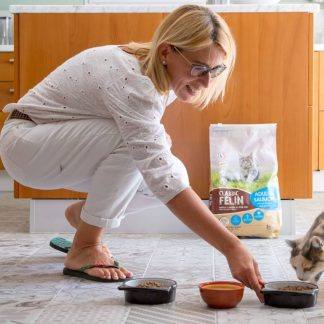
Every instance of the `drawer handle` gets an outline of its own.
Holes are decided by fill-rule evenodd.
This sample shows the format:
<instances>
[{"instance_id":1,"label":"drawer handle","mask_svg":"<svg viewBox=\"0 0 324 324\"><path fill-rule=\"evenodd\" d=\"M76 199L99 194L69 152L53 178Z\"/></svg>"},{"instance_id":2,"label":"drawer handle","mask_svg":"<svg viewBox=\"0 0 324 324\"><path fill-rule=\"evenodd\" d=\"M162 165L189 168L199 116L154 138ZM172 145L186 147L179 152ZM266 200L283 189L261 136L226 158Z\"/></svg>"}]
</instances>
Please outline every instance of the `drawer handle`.
<instances>
[{"instance_id":1,"label":"drawer handle","mask_svg":"<svg viewBox=\"0 0 324 324\"><path fill-rule=\"evenodd\" d=\"M14 93L14 88L9 88L9 92L12 93Z\"/></svg>"},{"instance_id":2,"label":"drawer handle","mask_svg":"<svg viewBox=\"0 0 324 324\"><path fill-rule=\"evenodd\" d=\"M9 61L9 63L14 63L14 58L10 58Z\"/></svg>"}]
</instances>

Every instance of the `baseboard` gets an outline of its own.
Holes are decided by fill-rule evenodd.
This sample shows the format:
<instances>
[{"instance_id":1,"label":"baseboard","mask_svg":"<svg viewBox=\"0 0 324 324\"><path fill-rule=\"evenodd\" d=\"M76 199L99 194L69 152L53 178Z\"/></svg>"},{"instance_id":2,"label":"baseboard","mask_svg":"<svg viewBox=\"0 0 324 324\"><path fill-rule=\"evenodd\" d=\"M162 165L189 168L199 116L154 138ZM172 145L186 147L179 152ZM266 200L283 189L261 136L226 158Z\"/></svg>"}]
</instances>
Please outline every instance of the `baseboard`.
<instances>
[{"instance_id":1,"label":"baseboard","mask_svg":"<svg viewBox=\"0 0 324 324\"><path fill-rule=\"evenodd\" d=\"M191 233L190 229L177 219L166 206L162 206L128 214L122 222L120 227L109 231L113 233ZM30 200L30 233L53 233L57 232L66 233L73 233L74 229L68 224L64 217L64 212L65 208L77 200ZM283 223L281 233L283 235L295 235L295 200L282 200L283 216ZM203 202L207 204L208 200Z\"/></svg>"},{"instance_id":2,"label":"baseboard","mask_svg":"<svg viewBox=\"0 0 324 324\"><path fill-rule=\"evenodd\" d=\"M118 233L189 233L192 231L188 228L173 215L166 206L161 206L130 214L124 219L120 227L111 231ZM41 199L43 200L30 200L30 233L53 233L58 232L69 233L73 233L74 229L67 223L64 217L64 209L76 200L53 199L49 200ZM286 235L295 235L295 200L282 200L283 216L283 222L281 234ZM5 171L0 171L0 191L13 191L13 181ZM324 191L324 171L316 171L314 174L314 191Z\"/></svg>"},{"instance_id":3,"label":"baseboard","mask_svg":"<svg viewBox=\"0 0 324 324\"><path fill-rule=\"evenodd\" d=\"M116 233L190 233L191 231L171 213L166 206L161 206L154 208L128 214L122 222L119 228L109 230L109 232ZM50 233L52 232L73 233L74 229L67 223L64 216L64 212L67 206L78 200L30 200L30 233Z\"/></svg>"}]
</instances>

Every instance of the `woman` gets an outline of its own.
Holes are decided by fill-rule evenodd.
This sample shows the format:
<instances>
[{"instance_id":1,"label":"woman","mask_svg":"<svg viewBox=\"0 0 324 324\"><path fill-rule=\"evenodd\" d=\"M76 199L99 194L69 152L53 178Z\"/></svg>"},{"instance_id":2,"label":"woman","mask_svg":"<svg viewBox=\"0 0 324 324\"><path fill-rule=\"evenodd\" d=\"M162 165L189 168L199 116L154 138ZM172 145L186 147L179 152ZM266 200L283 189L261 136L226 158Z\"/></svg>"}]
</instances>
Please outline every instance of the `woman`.
<instances>
[{"instance_id":1,"label":"woman","mask_svg":"<svg viewBox=\"0 0 324 324\"><path fill-rule=\"evenodd\" d=\"M31 187L43 189L65 188L88 192L86 202L78 202L67 208L65 217L77 231L65 261L64 273L101 281L124 280L132 276L131 272L115 263L107 247L100 242L105 228L118 227L127 207L132 202L143 179L153 194L164 204L186 225L225 255L229 264L233 277L254 290L262 302L261 287L263 283L256 262L238 238L225 229L191 188L185 167L170 151L171 143L160 121L164 112L168 95L174 93L178 100L191 103L202 108L224 94L226 82L233 68L235 59L235 45L228 27L222 18L205 7L194 5L184 5L171 12L157 29L151 42L143 44L132 43L121 46L112 45L88 49L66 61L32 89L16 103L7 105L4 110L10 114L1 132L0 151L2 160L9 174L20 183Z\"/></svg>"}]
</instances>

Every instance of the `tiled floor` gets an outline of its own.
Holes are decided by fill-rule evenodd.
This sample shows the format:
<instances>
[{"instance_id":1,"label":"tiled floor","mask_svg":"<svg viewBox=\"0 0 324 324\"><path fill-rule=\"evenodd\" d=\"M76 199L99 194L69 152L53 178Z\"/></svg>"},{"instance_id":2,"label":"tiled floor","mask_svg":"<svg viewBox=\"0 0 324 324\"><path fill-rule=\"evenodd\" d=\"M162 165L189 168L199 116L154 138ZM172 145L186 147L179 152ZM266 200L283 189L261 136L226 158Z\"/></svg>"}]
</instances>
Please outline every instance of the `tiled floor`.
<instances>
[{"instance_id":1,"label":"tiled floor","mask_svg":"<svg viewBox=\"0 0 324 324\"><path fill-rule=\"evenodd\" d=\"M193 235L107 235L105 240L113 253L139 277L152 276L174 278L178 283L176 301L172 304L152 306L125 305L123 293L116 289L118 284L97 283L66 277L61 274L64 255L48 247L48 242L53 235L45 234L28 234L28 200L13 200L12 195L2 193L0 200L0 323L157 323L324 323L324 290L320 293L318 303L314 308L302 310L278 309L265 306L259 303L253 292L246 288L243 300L237 308L229 310L215 310L207 308L200 298L197 286L199 282L215 279L231 279L230 273L224 257L199 238ZM297 279L288 262L289 250L282 238L271 240L258 239L243 240L259 263L262 275L266 281L272 280ZM318 213L324 209L324 194L315 194L313 200L301 200L297 202L297 235L305 233ZM323 281L320 287L324 289Z\"/></svg>"}]
</instances>

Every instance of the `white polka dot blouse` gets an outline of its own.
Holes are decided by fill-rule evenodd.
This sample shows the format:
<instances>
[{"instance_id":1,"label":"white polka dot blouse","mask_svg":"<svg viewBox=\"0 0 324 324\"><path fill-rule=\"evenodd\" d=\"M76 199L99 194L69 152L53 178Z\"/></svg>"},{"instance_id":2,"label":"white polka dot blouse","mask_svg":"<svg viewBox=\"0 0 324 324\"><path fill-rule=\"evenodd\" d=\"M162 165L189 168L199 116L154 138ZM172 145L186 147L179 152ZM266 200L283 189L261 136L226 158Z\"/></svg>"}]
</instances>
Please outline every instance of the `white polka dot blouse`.
<instances>
[{"instance_id":1,"label":"white polka dot blouse","mask_svg":"<svg viewBox=\"0 0 324 324\"><path fill-rule=\"evenodd\" d=\"M138 60L133 56L125 52L115 44L88 49L71 58L58 67L26 94L16 103L8 104L2 111L9 112L15 109L27 114L38 124L89 118L112 118L116 123L125 144L149 188L160 201L166 203L190 185L185 165L172 153L166 138L166 133L161 120L167 104L164 96L158 93L149 77L142 74ZM175 98L174 92L170 92L168 104Z\"/></svg>"}]
</instances>

